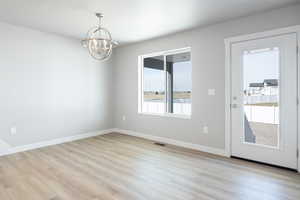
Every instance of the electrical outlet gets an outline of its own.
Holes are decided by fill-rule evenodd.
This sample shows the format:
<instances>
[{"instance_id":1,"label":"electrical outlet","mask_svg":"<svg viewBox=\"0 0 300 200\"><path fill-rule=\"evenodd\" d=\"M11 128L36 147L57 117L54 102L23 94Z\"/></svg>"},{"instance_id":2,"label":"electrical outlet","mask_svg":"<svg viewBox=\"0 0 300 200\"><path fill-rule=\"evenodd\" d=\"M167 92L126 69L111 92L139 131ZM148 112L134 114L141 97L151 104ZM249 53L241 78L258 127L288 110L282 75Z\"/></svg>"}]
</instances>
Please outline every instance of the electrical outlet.
<instances>
[{"instance_id":1,"label":"electrical outlet","mask_svg":"<svg viewBox=\"0 0 300 200\"><path fill-rule=\"evenodd\" d=\"M11 127L10 132L11 135L16 135L17 134L17 130L16 127Z\"/></svg>"},{"instance_id":2,"label":"electrical outlet","mask_svg":"<svg viewBox=\"0 0 300 200\"><path fill-rule=\"evenodd\" d=\"M208 134L208 126L204 126L203 128L203 132L204 134Z\"/></svg>"},{"instance_id":3,"label":"electrical outlet","mask_svg":"<svg viewBox=\"0 0 300 200\"><path fill-rule=\"evenodd\" d=\"M124 121L126 120L126 116L124 114L122 117L123 122Z\"/></svg>"},{"instance_id":4,"label":"electrical outlet","mask_svg":"<svg viewBox=\"0 0 300 200\"><path fill-rule=\"evenodd\" d=\"M208 89L208 95L211 96L215 96L215 89Z\"/></svg>"}]
</instances>

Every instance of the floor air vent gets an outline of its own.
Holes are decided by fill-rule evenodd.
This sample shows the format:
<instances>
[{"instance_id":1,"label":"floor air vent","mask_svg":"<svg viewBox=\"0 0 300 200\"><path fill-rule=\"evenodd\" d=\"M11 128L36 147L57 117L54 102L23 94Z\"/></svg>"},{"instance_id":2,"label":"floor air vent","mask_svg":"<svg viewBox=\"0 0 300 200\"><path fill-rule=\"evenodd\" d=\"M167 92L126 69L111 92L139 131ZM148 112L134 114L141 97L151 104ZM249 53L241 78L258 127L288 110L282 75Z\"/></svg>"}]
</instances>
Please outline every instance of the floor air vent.
<instances>
[{"instance_id":1,"label":"floor air vent","mask_svg":"<svg viewBox=\"0 0 300 200\"><path fill-rule=\"evenodd\" d=\"M166 144L157 142L156 142L153 144L160 146L166 146Z\"/></svg>"}]
</instances>

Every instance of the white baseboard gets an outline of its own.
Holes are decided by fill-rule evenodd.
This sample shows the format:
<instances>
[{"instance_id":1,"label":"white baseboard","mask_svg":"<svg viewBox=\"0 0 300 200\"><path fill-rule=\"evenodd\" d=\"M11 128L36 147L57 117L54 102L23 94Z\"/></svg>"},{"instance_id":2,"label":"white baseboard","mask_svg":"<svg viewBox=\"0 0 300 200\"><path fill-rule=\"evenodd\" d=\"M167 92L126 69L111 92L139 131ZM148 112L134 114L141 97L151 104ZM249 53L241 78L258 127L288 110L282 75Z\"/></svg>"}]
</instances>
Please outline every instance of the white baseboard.
<instances>
[{"instance_id":1,"label":"white baseboard","mask_svg":"<svg viewBox=\"0 0 300 200\"><path fill-rule=\"evenodd\" d=\"M142 138L151 140L163 143L174 145L182 147L200 151L213 154L222 156L227 157L229 157L228 153L226 153L225 149L220 149L206 146L202 145L185 142L167 138L156 136L151 135L137 132L115 128L116 129L112 129L113 132L116 132L132 136L140 137Z\"/></svg>"},{"instance_id":2,"label":"white baseboard","mask_svg":"<svg viewBox=\"0 0 300 200\"><path fill-rule=\"evenodd\" d=\"M113 132L114 129L106 129L108 130L104 130L92 132L81 134L54 139L53 140L40 142L26 145L14 147L12 147L6 146L8 147L6 150L0 151L0 156L12 154L20 152L22 152L35 149L44 147L52 145L60 144L73 141L82 139L96 136L101 135L107 134Z\"/></svg>"},{"instance_id":3,"label":"white baseboard","mask_svg":"<svg viewBox=\"0 0 300 200\"><path fill-rule=\"evenodd\" d=\"M213 154L228 157L228 156L225 150L206 146L197 144L190 143L162 137L136 132L132 131L115 128L114 129L110 129L92 132L76 135L60 138L48 141L39 142L37 143L20 146L15 147L11 147L6 145L7 149L0 151L0 156L12 154L40 148L52 145L60 144L77 140L83 139L100 135L108 134L109 133L116 132L132 136L134 136L159 142L165 143L196 150Z\"/></svg>"}]
</instances>

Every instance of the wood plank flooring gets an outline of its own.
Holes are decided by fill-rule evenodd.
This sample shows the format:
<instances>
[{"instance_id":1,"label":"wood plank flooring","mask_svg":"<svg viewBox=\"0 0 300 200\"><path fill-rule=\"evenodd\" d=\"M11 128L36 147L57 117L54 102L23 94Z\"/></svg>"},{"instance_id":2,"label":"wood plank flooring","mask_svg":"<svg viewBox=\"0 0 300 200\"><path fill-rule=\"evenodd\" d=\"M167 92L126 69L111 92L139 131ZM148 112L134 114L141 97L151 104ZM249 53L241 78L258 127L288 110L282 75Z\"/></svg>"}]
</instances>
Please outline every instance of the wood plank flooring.
<instances>
[{"instance_id":1,"label":"wood plank flooring","mask_svg":"<svg viewBox=\"0 0 300 200\"><path fill-rule=\"evenodd\" d=\"M115 133L86 139L6 156L0 157L0 200L137 200L175 200L238 199L261 200L277 199L284 200L300 200L300 175L295 172L271 167L234 159L220 157L200 152L168 145L164 147L155 145L151 141Z\"/></svg>"}]
</instances>

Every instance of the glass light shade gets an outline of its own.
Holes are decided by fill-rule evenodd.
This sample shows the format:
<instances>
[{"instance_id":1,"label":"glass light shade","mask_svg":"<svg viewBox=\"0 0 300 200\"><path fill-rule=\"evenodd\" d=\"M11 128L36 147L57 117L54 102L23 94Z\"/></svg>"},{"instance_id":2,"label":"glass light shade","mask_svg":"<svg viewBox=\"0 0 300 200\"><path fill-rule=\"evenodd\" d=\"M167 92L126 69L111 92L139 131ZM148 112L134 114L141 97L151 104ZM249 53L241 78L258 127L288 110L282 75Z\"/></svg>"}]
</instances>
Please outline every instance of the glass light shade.
<instances>
[{"instance_id":1,"label":"glass light shade","mask_svg":"<svg viewBox=\"0 0 300 200\"><path fill-rule=\"evenodd\" d=\"M110 33L104 28L98 27L93 27L87 34L87 38L82 41L82 45L87 47L91 56L98 60L105 60L109 58L111 54L112 50L113 44Z\"/></svg>"},{"instance_id":2,"label":"glass light shade","mask_svg":"<svg viewBox=\"0 0 300 200\"><path fill-rule=\"evenodd\" d=\"M86 48L88 48L89 54L94 58L98 60L107 60L110 56L112 52L112 48L118 45L118 43L112 40L112 38L110 32L106 29L101 26L101 18L104 16L100 13L96 13L96 15L99 19L99 26L94 27L90 29L87 33L86 38L81 41L82 46Z\"/></svg>"}]
</instances>

